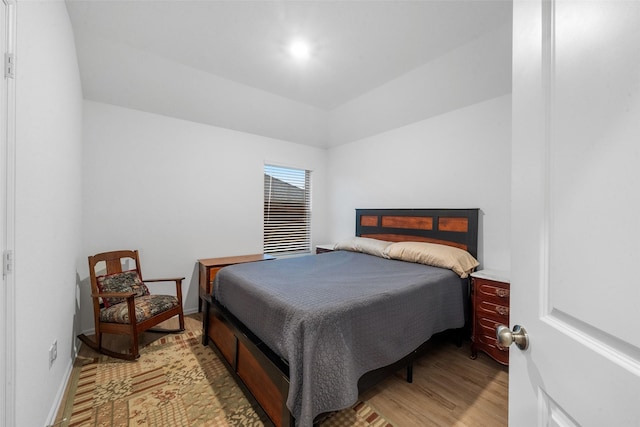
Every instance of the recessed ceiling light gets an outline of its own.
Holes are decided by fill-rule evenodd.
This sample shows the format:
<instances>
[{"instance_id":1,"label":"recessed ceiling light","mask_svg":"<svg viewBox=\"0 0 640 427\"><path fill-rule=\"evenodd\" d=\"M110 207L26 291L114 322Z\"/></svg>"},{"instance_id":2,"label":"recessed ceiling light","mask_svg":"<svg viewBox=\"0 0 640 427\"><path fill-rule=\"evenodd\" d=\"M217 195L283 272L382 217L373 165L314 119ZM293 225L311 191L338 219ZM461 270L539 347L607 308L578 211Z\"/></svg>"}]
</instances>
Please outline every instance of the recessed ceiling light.
<instances>
[{"instance_id":1,"label":"recessed ceiling light","mask_svg":"<svg viewBox=\"0 0 640 427\"><path fill-rule=\"evenodd\" d=\"M309 44L305 40L297 39L292 42L289 46L289 52L291 55L293 57L300 60L305 60L310 57L311 51Z\"/></svg>"}]
</instances>

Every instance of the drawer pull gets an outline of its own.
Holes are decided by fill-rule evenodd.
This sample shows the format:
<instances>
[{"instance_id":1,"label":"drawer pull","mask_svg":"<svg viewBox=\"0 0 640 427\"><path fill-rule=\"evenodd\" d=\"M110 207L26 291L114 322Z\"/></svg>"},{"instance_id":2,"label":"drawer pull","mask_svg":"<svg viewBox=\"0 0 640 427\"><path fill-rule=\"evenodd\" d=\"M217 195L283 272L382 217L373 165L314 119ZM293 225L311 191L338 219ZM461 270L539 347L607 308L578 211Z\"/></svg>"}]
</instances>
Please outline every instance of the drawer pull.
<instances>
[{"instance_id":1,"label":"drawer pull","mask_svg":"<svg viewBox=\"0 0 640 427\"><path fill-rule=\"evenodd\" d=\"M509 291L505 289L499 288L497 288L496 291L496 295L501 298L505 298L505 297L509 296Z\"/></svg>"},{"instance_id":2,"label":"drawer pull","mask_svg":"<svg viewBox=\"0 0 640 427\"><path fill-rule=\"evenodd\" d=\"M496 310L497 313L503 316L504 316L508 315L509 311L509 309L505 307L501 306L496 306L495 310Z\"/></svg>"}]
</instances>

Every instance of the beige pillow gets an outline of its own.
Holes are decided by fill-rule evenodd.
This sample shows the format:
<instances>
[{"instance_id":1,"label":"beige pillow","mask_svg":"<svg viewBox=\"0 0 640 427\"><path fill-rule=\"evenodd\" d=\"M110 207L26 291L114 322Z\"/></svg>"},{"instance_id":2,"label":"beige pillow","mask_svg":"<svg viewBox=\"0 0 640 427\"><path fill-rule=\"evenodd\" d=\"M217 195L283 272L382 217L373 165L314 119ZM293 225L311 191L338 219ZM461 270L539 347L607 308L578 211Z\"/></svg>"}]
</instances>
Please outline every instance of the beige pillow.
<instances>
[{"instance_id":1,"label":"beige pillow","mask_svg":"<svg viewBox=\"0 0 640 427\"><path fill-rule=\"evenodd\" d=\"M456 273L462 278L466 278L479 263L474 257L465 250L454 247L439 244L420 242L400 242L390 244L385 251L385 255L389 258L399 260L424 264L453 270Z\"/></svg>"},{"instance_id":2,"label":"beige pillow","mask_svg":"<svg viewBox=\"0 0 640 427\"><path fill-rule=\"evenodd\" d=\"M355 252L359 252L385 258L388 258L385 254L385 249L392 243L390 242L370 238L354 237L349 239L336 243L333 250L345 250Z\"/></svg>"}]
</instances>

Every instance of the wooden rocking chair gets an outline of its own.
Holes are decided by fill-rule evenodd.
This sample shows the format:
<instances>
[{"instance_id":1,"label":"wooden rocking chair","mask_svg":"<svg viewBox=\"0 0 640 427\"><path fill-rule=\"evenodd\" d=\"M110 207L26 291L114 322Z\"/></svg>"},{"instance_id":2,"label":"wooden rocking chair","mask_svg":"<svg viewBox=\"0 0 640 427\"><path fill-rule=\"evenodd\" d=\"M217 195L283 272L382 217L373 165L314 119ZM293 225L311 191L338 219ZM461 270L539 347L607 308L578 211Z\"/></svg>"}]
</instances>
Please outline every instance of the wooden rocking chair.
<instances>
[{"instance_id":1,"label":"wooden rocking chair","mask_svg":"<svg viewBox=\"0 0 640 427\"><path fill-rule=\"evenodd\" d=\"M184 331L184 321L181 284L184 278L171 278L142 280L138 250L121 250L119 251L107 252L88 257L94 314L95 328L95 341L83 334L78 335L79 339L93 349L108 356L129 360L133 360L139 358L139 334L145 331L178 333ZM131 353L121 353L110 350L102 346L102 335L111 334L129 335L131 339ZM152 295L145 284L157 282L172 282L176 284L176 296L168 295ZM179 318L179 330L150 329L158 324L177 315ZM123 271L123 265L127 266L130 260L135 261L135 267L128 267ZM97 276L97 269L103 274Z\"/></svg>"}]
</instances>

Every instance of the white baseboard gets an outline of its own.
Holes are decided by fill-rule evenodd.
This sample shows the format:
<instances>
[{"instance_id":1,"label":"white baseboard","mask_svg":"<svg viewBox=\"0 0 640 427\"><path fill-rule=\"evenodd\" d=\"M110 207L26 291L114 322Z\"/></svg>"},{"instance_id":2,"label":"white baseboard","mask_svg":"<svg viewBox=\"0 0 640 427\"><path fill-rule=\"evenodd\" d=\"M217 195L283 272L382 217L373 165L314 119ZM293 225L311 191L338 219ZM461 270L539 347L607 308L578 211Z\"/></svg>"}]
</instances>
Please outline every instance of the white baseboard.
<instances>
[{"instance_id":1,"label":"white baseboard","mask_svg":"<svg viewBox=\"0 0 640 427\"><path fill-rule=\"evenodd\" d=\"M47 419L47 427L53 427L57 424L54 424L57 415L65 393L67 385L71 377L73 367L77 354L77 352L72 358L69 363L66 370L65 374L63 377L64 379L61 384L56 395L52 406L49 412Z\"/></svg>"}]
</instances>

